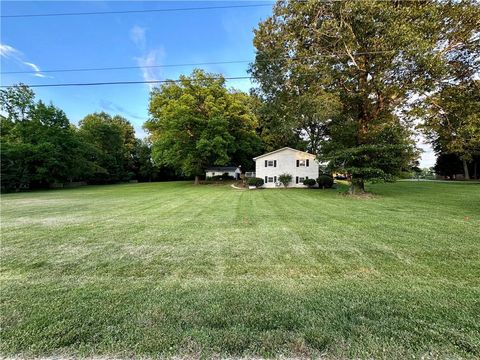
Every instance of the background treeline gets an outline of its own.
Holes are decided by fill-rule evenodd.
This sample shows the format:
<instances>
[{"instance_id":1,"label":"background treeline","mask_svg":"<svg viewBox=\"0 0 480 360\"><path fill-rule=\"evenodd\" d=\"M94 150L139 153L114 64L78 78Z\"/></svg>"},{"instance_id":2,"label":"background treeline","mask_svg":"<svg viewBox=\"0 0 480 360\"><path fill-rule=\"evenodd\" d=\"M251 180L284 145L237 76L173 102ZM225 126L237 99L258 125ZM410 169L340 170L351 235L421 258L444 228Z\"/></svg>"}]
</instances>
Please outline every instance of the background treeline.
<instances>
[{"instance_id":1,"label":"background treeline","mask_svg":"<svg viewBox=\"0 0 480 360\"><path fill-rule=\"evenodd\" d=\"M150 93L149 118L143 126L149 132L148 143L136 139L132 125L124 118L101 113L88 115L75 127L71 125L63 112L54 106L34 101L34 93L24 85L1 90L2 126L2 189L16 189L42 187L71 182L110 183L133 180L145 181L172 178L175 174L195 178L197 184L207 165L241 165L245 171L253 168L252 156L287 146L315 153L323 163L328 163L328 171L349 175L351 193L364 193L367 181L393 181L404 174L418 173L419 150L415 136L421 133L432 146L438 157L436 173L452 178L460 173L465 180L479 177L480 137L480 35L480 4L473 0L457 2L419 1L277 1L270 17L260 23L254 33L255 58L248 71L256 85L249 94L228 87L221 75L197 70L154 88Z\"/></svg>"},{"instance_id":2,"label":"background treeline","mask_svg":"<svg viewBox=\"0 0 480 360\"><path fill-rule=\"evenodd\" d=\"M131 180L146 181L168 180L176 178L174 171L166 167L155 166L151 159L151 147L148 142L135 138L134 128L125 118L104 113L96 113L88 115L76 126L72 125L64 112L52 104L47 105L41 101L35 101L33 91L26 86L22 85L2 91L0 97L2 112L1 119L1 188L5 191L14 191L72 184L76 182L86 182L90 184L101 184L123 182Z\"/></svg>"}]
</instances>

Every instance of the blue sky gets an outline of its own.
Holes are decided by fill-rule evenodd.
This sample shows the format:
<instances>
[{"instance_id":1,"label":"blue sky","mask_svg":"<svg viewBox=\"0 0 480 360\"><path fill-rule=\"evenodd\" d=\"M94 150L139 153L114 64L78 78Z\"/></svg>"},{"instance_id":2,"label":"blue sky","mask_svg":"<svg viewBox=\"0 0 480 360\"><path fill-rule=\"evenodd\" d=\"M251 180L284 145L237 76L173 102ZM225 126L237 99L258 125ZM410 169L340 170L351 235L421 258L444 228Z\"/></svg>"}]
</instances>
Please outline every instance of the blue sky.
<instances>
[{"instance_id":1,"label":"blue sky","mask_svg":"<svg viewBox=\"0 0 480 360\"><path fill-rule=\"evenodd\" d=\"M260 21L271 15L271 6L258 7L172 12L162 12L75 16L16 18L3 18L1 24L1 71L38 71L33 74L2 74L1 84L19 83L36 84L83 82L152 80L176 79L181 74L188 74L193 70L193 66L86 72L42 73L42 70L61 69L160 65L225 61L250 60L254 59L253 30ZM148 117L149 86L144 84L80 87L34 88L38 99L53 103L65 111L72 122L76 123L89 113L103 111L124 116L134 124L138 136L145 136L141 126ZM268 4L272 1L178 1L174 2L134 1L51 1L1 1L2 15L133 10L256 4ZM248 63L208 65L200 66L210 72L221 73L228 77L247 75ZM231 80L228 85L246 91L252 86L249 80ZM434 158L430 152L423 155L422 166L433 166Z\"/></svg>"}]
</instances>

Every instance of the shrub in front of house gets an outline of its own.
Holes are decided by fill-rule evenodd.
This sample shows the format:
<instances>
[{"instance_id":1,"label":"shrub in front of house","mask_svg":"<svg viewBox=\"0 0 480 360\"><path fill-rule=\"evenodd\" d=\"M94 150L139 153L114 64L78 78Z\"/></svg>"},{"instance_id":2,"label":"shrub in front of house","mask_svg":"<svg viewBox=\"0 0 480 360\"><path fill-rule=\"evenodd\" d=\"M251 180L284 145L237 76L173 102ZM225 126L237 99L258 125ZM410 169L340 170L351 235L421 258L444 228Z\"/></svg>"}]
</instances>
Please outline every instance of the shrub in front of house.
<instances>
[{"instance_id":1,"label":"shrub in front of house","mask_svg":"<svg viewBox=\"0 0 480 360\"><path fill-rule=\"evenodd\" d=\"M317 182L320 188L324 189L327 188L331 188L333 185L334 181L332 177L328 175L320 175L318 179L317 178Z\"/></svg>"},{"instance_id":2,"label":"shrub in front of house","mask_svg":"<svg viewBox=\"0 0 480 360\"><path fill-rule=\"evenodd\" d=\"M206 179L210 180L215 181L233 180L235 178L227 173L225 173L221 175L215 175Z\"/></svg>"},{"instance_id":3,"label":"shrub in front of house","mask_svg":"<svg viewBox=\"0 0 480 360\"><path fill-rule=\"evenodd\" d=\"M314 179L306 179L303 181L303 185L308 186L310 188L314 186L315 186L316 182L316 180Z\"/></svg>"},{"instance_id":4,"label":"shrub in front of house","mask_svg":"<svg viewBox=\"0 0 480 360\"><path fill-rule=\"evenodd\" d=\"M262 178L258 178L254 177L256 178L248 178L247 180L247 184L250 186L260 187L264 185L264 180Z\"/></svg>"},{"instance_id":5,"label":"shrub in front of house","mask_svg":"<svg viewBox=\"0 0 480 360\"><path fill-rule=\"evenodd\" d=\"M280 175L279 174L278 181L285 187L287 187L290 182L291 182L293 177L291 176L293 175L285 173Z\"/></svg>"}]
</instances>

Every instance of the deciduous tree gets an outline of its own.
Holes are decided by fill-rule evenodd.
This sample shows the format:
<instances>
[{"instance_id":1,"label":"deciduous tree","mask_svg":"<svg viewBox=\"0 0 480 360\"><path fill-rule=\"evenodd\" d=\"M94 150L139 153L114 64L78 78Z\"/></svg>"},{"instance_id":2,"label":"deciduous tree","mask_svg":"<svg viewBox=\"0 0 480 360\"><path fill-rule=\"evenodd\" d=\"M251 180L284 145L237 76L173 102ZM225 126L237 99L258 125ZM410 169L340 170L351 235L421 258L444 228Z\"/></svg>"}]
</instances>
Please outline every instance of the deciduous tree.
<instances>
[{"instance_id":1,"label":"deciduous tree","mask_svg":"<svg viewBox=\"0 0 480 360\"><path fill-rule=\"evenodd\" d=\"M452 21L462 9L479 7L474 2L396 1L286 1L277 2L274 8L274 14L261 23L255 33L254 43L257 50L256 58L251 70L259 86L259 95L274 108L281 109L294 101L301 103L302 98L319 96L326 93L341 105L340 110L327 124L327 131L320 148L321 158L329 161L335 169L351 174L351 192L363 192L365 180L391 180L418 155L413 142L411 126L399 116L399 111L414 94L433 90L445 72L445 56L449 53L451 44L445 34L467 31L472 24Z\"/></svg>"},{"instance_id":2,"label":"deciduous tree","mask_svg":"<svg viewBox=\"0 0 480 360\"><path fill-rule=\"evenodd\" d=\"M254 156L259 145L258 137L255 132L256 120L248 95L239 92L227 90L223 77L213 74L209 74L196 69L191 76L181 76L179 82L167 82L152 91L149 110L152 118L146 122L145 127L150 133L150 137L153 144L153 158L158 164L174 167L182 174L188 176L195 176L196 185L208 165L224 165L232 161L245 161L246 158Z\"/></svg>"}]
</instances>

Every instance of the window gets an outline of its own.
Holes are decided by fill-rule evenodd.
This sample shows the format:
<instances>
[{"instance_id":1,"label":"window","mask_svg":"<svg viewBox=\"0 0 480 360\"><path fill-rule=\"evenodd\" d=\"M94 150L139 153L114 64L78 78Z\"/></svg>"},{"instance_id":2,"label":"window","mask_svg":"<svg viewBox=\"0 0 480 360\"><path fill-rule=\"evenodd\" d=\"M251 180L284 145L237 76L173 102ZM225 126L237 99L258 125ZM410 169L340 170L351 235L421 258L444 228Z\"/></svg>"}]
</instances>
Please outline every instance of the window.
<instances>
[{"instance_id":1,"label":"window","mask_svg":"<svg viewBox=\"0 0 480 360\"><path fill-rule=\"evenodd\" d=\"M274 178L272 177L268 177L268 182L272 183L273 181L274 183Z\"/></svg>"},{"instance_id":2,"label":"window","mask_svg":"<svg viewBox=\"0 0 480 360\"><path fill-rule=\"evenodd\" d=\"M309 159L305 159L301 160L296 160L296 166L299 167L309 167Z\"/></svg>"},{"instance_id":3,"label":"window","mask_svg":"<svg viewBox=\"0 0 480 360\"><path fill-rule=\"evenodd\" d=\"M299 177L299 182L302 183L304 183L302 182L306 179L303 177Z\"/></svg>"},{"instance_id":4,"label":"window","mask_svg":"<svg viewBox=\"0 0 480 360\"><path fill-rule=\"evenodd\" d=\"M276 167L277 165L277 161L275 160L265 160L265 167Z\"/></svg>"}]
</instances>

